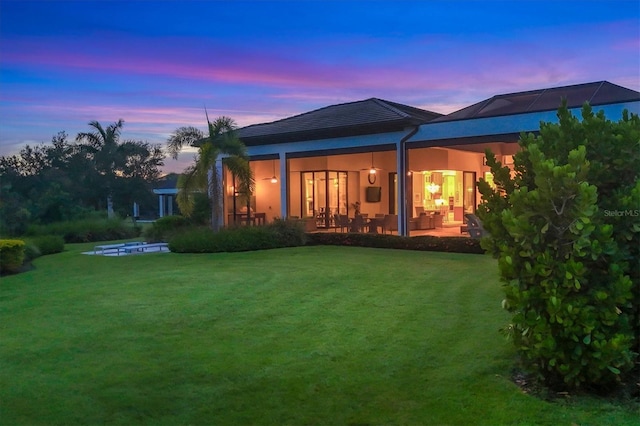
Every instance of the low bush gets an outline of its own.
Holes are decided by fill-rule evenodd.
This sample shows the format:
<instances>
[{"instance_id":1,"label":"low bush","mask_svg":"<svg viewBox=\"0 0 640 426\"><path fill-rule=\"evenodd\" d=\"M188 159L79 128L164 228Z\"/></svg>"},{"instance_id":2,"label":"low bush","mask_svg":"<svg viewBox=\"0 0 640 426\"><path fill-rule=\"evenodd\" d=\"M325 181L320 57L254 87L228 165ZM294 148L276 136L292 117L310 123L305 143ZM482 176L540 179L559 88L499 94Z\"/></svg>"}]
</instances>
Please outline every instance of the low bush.
<instances>
[{"instance_id":1,"label":"low bush","mask_svg":"<svg viewBox=\"0 0 640 426\"><path fill-rule=\"evenodd\" d=\"M194 223L190 219L183 216L175 215L161 217L150 225L151 226L144 230L143 235L145 239L151 242L156 242L167 241L172 235L189 227L193 227Z\"/></svg>"},{"instance_id":2,"label":"low bush","mask_svg":"<svg viewBox=\"0 0 640 426\"><path fill-rule=\"evenodd\" d=\"M24 262L28 262L33 260L43 255L37 245L29 241L25 241L25 247L24 254L25 252L24 258Z\"/></svg>"},{"instance_id":3,"label":"low bush","mask_svg":"<svg viewBox=\"0 0 640 426\"><path fill-rule=\"evenodd\" d=\"M25 242L21 240L0 240L0 273L13 273L19 271L23 264L25 256Z\"/></svg>"},{"instance_id":4,"label":"low bush","mask_svg":"<svg viewBox=\"0 0 640 426\"><path fill-rule=\"evenodd\" d=\"M66 243L78 243L133 238L140 235L140 228L127 223L118 218L111 219L90 218L74 221L59 222L46 225L34 225L29 227L26 234L28 237L48 235L61 235Z\"/></svg>"},{"instance_id":5,"label":"low bush","mask_svg":"<svg viewBox=\"0 0 640 426\"><path fill-rule=\"evenodd\" d=\"M445 252L482 254L485 251L481 248L479 240L465 237L446 237L426 236L406 237L394 235L386 235L362 233L329 233L309 233L307 244L314 245L340 245L379 248Z\"/></svg>"},{"instance_id":6,"label":"low bush","mask_svg":"<svg viewBox=\"0 0 640 426\"><path fill-rule=\"evenodd\" d=\"M307 238L301 223L277 220L272 223L264 226L252 227L237 227L227 228L215 233L208 228L196 227L185 229L181 232L173 234L169 239L169 249L174 252L189 253L236 252L298 246L304 245Z\"/></svg>"},{"instance_id":7,"label":"low bush","mask_svg":"<svg viewBox=\"0 0 640 426\"><path fill-rule=\"evenodd\" d=\"M42 235L44 236L39 236L27 238L24 242L29 246L34 246L38 249L39 255L45 255L57 253L64 251L64 246L65 242L63 236L53 235Z\"/></svg>"},{"instance_id":8,"label":"low bush","mask_svg":"<svg viewBox=\"0 0 640 426\"><path fill-rule=\"evenodd\" d=\"M278 219L276 219L268 225L271 230L281 246L286 247L301 246L307 244L307 235L305 231L305 223L297 221L293 221Z\"/></svg>"}]
</instances>

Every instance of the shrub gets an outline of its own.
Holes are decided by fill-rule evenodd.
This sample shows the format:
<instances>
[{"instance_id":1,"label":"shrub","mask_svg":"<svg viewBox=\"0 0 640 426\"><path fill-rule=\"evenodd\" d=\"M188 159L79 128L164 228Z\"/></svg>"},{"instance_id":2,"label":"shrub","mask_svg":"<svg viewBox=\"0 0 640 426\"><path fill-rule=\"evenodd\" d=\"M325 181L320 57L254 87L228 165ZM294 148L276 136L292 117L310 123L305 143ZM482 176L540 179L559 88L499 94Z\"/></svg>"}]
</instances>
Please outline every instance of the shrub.
<instances>
[{"instance_id":1,"label":"shrub","mask_svg":"<svg viewBox=\"0 0 640 426\"><path fill-rule=\"evenodd\" d=\"M27 236L61 235L66 243L78 243L85 242L104 241L131 238L136 237L140 235L140 228L129 224L118 218L109 219L93 218L81 219L83 220L60 222L44 225L36 225L30 226L27 232Z\"/></svg>"},{"instance_id":2,"label":"shrub","mask_svg":"<svg viewBox=\"0 0 640 426\"><path fill-rule=\"evenodd\" d=\"M481 254L485 252L480 245L479 240L463 237L446 237L426 236L406 237L394 235L386 235L362 233L327 233L311 233L307 235L309 245L341 245L365 247L428 251Z\"/></svg>"},{"instance_id":3,"label":"shrub","mask_svg":"<svg viewBox=\"0 0 640 426\"><path fill-rule=\"evenodd\" d=\"M477 212L491 236L481 242L497 259L506 297L502 305L513 314L512 321L505 329L515 344L524 367L534 373L549 386L556 388L579 388L606 387L622 382L633 366L633 344L638 345L639 324L632 297L634 290L639 295L638 251L640 247L640 225L635 208L640 204L640 152L638 148L640 121L638 116L624 113L622 120L616 123L606 120L603 113L594 114L588 105L583 106L581 122L564 106L558 110L559 124L542 123L539 136L522 135L520 139L521 151L514 156L514 173L497 161L491 152L487 152L487 162L494 176L495 190L481 179L478 187L484 198ZM622 219L606 213L611 211L630 212Z\"/></svg>"},{"instance_id":4,"label":"shrub","mask_svg":"<svg viewBox=\"0 0 640 426\"><path fill-rule=\"evenodd\" d=\"M28 262L33 260L41 256L42 255L40 250L37 245L29 241L25 241L25 255L24 262Z\"/></svg>"},{"instance_id":5,"label":"shrub","mask_svg":"<svg viewBox=\"0 0 640 426\"><path fill-rule=\"evenodd\" d=\"M22 266L25 256L25 243L21 240L0 240L0 272L5 273L11 273L18 272Z\"/></svg>"},{"instance_id":6,"label":"shrub","mask_svg":"<svg viewBox=\"0 0 640 426\"><path fill-rule=\"evenodd\" d=\"M278 219L276 219L271 223L266 226L271 229L280 246L286 247L299 246L305 245L307 241L307 235L305 232L305 224L299 221L293 221Z\"/></svg>"},{"instance_id":7,"label":"shrub","mask_svg":"<svg viewBox=\"0 0 640 426\"><path fill-rule=\"evenodd\" d=\"M277 220L272 223L264 226L250 227L243 226L239 227L226 228L218 232L214 232L207 228L200 227L186 228L181 232L173 234L169 239L169 247L171 251L185 253L237 252L297 246L305 245L306 237L301 223Z\"/></svg>"},{"instance_id":8,"label":"shrub","mask_svg":"<svg viewBox=\"0 0 640 426\"><path fill-rule=\"evenodd\" d=\"M193 225L193 223L190 219L183 216L175 215L161 217L149 226L144 232L143 235L148 241L153 242L167 241L173 234L177 232Z\"/></svg>"},{"instance_id":9,"label":"shrub","mask_svg":"<svg viewBox=\"0 0 640 426\"><path fill-rule=\"evenodd\" d=\"M64 246L65 242L63 237L56 235L42 235L44 236L39 236L27 238L24 242L29 246L35 246L40 254L38 255L45 255L57 253L64 251Z\"/></svg>"}]
</instances>

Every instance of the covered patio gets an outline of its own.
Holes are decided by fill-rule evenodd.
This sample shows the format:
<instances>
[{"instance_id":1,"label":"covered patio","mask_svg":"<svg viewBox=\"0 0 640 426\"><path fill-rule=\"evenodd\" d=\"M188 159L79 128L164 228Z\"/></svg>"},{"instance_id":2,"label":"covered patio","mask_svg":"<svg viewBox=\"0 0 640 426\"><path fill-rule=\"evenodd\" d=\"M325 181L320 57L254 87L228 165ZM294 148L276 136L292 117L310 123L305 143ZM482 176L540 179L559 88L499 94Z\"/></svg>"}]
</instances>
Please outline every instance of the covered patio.
<instances>
[{"instance_id":1,"label":"covered patio","mask_svg":"<svg viewBox=\"0 0 640 426\"><path fill-rule=\"evenodd\" d=\"M574 115L579 116L581 107L585 101L614 119L621 116L623 109L640 112L640 93L606 82L584 84L495 96L446 116L433 112L375 98L331 106L270 123L258 124L240 129L238 134L248 148L251 166L256 178L256 191L251 200L238 200L232 176L224 170L226 225L242 216L251 223L271 221L275 218L299 218L313 223L317 230L333 232L344 230L339 217L344 216L352 220L359 216L369 219L393 215L396 223L388 229L399 235L459 235L465 214L474 213L480 200L476 185L479 178L492 179L483 154L489 148L506 165L512 164L512 157L519 148L517 142L521 132L537 132L541 122L555 122L557 109L564 98Z\"/></svg>"}]
</instances>

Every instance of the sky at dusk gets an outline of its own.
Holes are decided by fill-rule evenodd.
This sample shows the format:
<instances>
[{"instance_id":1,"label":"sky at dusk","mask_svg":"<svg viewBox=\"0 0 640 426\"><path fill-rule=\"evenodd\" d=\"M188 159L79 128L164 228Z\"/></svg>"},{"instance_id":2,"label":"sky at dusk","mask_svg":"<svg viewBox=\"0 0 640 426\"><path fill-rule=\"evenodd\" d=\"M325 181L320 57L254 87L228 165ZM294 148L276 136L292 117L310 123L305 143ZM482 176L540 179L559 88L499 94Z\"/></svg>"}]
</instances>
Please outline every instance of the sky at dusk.
<instances>
[{"instance_id":1,"label":"sky at dusk","mask_svg":"<svg viewBox=\"0 0 640 426\"><path fill-rule=\"evenodd\" d=\"M176 128L188 125L206 129L205 106L211 117L225 115L234 118L239 126L272 121L333 104L376 97L446 114L497 94L604 80L640 91L640 0L570 1L252 1L50 1L0 0L0 155L12 155L27 144L49 143L53 136L64 129L72 140L78 132L90 131L87 122L98 119L104 126L124 118L123 138L163 144ZM166 171L180 171L191 158L187 153L179 164L167 160Z\"/></svg>"}]
</instances>

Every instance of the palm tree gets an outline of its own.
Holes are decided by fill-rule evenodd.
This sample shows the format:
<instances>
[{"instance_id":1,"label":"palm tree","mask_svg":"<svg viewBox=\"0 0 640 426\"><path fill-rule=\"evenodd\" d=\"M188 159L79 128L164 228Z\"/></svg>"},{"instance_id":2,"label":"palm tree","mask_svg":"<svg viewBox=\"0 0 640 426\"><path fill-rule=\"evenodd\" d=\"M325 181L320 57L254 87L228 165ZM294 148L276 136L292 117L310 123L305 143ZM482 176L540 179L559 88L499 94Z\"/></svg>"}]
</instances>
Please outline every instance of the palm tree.
<instances>
[{"instance_id":1,"label":"palm tree","mask_svg":"<svg viewBox=\"0 0 640 426\"><path fill-rule=\"evenodd\" d=\"M102 199L106 198L108 217L114 217L113 199L115 194L120 201L132 201L132 197L139 196L147 191L147 185L156 179L158 174L158 167L163 165L164 154L159 145L152 145L146 142L131 140L120 142L120 134L125 121L121 119L105 128L97 121L89 121L89 126L93 128L94 132L79 133L76 138L80 164L87 166L83 173L86 177L84 184L92 188Z\"/></svg>"},{"instance_id":2,"label":"palm tree","mask_svg":"<svg viewBox=\"0 0 640 426\"><path fill-rule=\"evenodd\" d=\"M76 138L76 141L86 143L83 147L91 159L99 177L101 189L107 200L107 211L109 219L114 216L113 203L113 189L116 178L116 169L122 162L123 158L123 145L119 144L119 137L125 120L119 119L117 122L104 129L98 121L93 121L89 122L89 126L93 127L96 131L89 133L79 133Z\"/></svg>"},{"instance_id":3,"label":"palm tree","mask_svg":"<svg viewBox=\"0 0 640 426\"><path fill-rule=\"evenodd\" d=\"M207 191L211 206L211 226L214 231L218 231L221 227L223 222L223 197L221 177L222 173L220 166L222 162L234 177L237 183L237 192L248 199L254 188L254 179L251 171L245 146L235 133L237 127L233 119L223 116L218 118L211 122L207 114L208 134L206 138L201 131L194 127L181 127L168 139L167 146L169 154L176 160L183 146L197 146L198 150L195 163L187 168L178 180L178 195L176 200L182 213L188 216L192 215L194 204L194 193Z\"/></svg>"}]
</instances>

